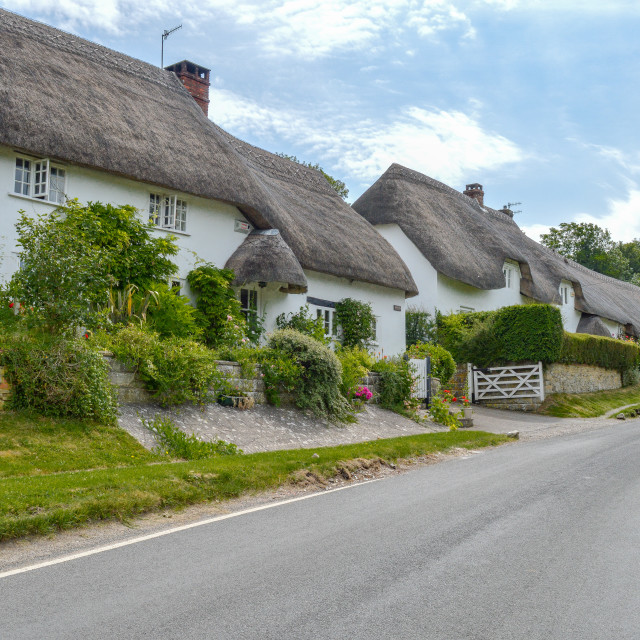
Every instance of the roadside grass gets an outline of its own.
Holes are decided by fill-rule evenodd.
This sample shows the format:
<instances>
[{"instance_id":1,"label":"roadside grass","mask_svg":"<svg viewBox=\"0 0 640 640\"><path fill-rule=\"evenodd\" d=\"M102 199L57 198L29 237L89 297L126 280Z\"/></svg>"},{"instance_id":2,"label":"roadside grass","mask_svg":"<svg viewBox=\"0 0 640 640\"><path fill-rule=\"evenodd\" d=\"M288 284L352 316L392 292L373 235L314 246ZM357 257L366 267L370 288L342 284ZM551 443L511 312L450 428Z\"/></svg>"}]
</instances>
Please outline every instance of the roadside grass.
<instances>
[{"instance_id":1,"label":"roadside grass","mask_svg":"<svg viewBox=\"0 0 640 640\"><path fill-rule=\"evenodd\" d=\"M48 474L52 473L147 463L164 459L148 451L123 429L82 420L44 417L21 412L1 411L0 416L0 478L15 476Z\"/></svg>"},{"instance_id":2,"label":"roadside grass","mask_svg":"<svg viewBox=\"0 0 640 640\"><path fill-rule=\"evenodd\" d=\"M626 418L632 418L640 416L640 404L636 404L638 405L633 405L619 412L617 412L611 417L615 419L618 413L622 413Z\"/></svg>"},{"instance_id":3,"label":"roadside grass","mask_svg":"<svg viewBox=\"0 0 640 640\"><path fill-rule=\"evenodd\" d=\"M334 447L267 452L247 455L221 456L196 461L180 462L148 453L131 438L110 433L111 442L120 445L109 455L109 446L96 442L103 427L107 435L112 428L90 425L83 430L81 426L53 420L43 427L36 419L33 429L40 437L33 436L19 415L16 420L3 416L23 438L7 436L4 426L0 426L6 443L23 454L22 464L16 463L9 474L4 466L6 457L0 458L3 475L0 480L0 541L32 534L47 534L101 520L116 519L126 521L145 512L178 507L213 500L224 500L279 487L308 472L317 478L330 478L342 474L349 461L360 459L379 459L388 462L461 448L473 449L502 444L508 440L504 435L462 431L417 435ZM54 457L58 460L45 466L42 459L46 451L43 432L48 432L51 443L58 442ZM35 441L39 452L37 456L29 454L31 443ZM53 426L62 423L61 439ZM70 459L65 462L64 450L69 452ZM95 457L91 452L95 444Z\"/></svg>"},{"instance_id":4,"label":"roadside grass","mask_svg":"<svg viewBox=\"0 0 640 640\"><path fill-rule=\"evenodd\" d=\"M537 413L558 417L578 417L582 418L601 417L609 411L627 405L640 403L640 385L635 385L626 388L581 394L556 394L549 396Z\"/></svg>"}]
</instances>

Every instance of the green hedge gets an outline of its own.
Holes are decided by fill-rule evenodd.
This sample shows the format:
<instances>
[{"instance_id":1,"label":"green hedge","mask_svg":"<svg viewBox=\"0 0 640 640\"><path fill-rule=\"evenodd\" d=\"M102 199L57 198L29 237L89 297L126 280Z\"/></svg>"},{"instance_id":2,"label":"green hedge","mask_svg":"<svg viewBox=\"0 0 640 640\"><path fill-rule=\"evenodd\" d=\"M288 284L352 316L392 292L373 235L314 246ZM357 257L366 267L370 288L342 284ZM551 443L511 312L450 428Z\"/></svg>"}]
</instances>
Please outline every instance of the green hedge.
<instances>
[{"instance_id":1,"label":"green hedge","mask_svg":"<svg viewBox=\"0 0 640 640\"><path fill-rule=\"evenodd\" d=\"M508 362L533 361L556 362L561 352L563 334L562 319L559 309L551 305L540 304L506 306L496 311L461 314L446 316L438 315L438 340L453 356L457 362L472 362L479 366L486 366L502 364Z\"/></svg>"},{"instance_id":2,"label":"green hedge","mask_svg":"<svg viewBox=\"0 0 640 640\"><path fill-rule=\"evenodd\" d=\"M430 355L431 361L432 375L440 380L443 385L447 384L455 373L456 368L456 364L450 352L443 347L435 344L418 342L409 347L406 352L409 358L423 359Z\"/></svg>"},{"instance_id":3,"label":"green hedge","mask_svg":"<svg viewBox=\"0 0 640 640\"><path fill-rule=\"evenodd\" d=\"M587 364L623 372L636 368L640 363L640 348L637 344L606 337L595 336L587 334L565 333L563 338L562 347L558 362L570 364Z\"/></svg>"}]
</instances>

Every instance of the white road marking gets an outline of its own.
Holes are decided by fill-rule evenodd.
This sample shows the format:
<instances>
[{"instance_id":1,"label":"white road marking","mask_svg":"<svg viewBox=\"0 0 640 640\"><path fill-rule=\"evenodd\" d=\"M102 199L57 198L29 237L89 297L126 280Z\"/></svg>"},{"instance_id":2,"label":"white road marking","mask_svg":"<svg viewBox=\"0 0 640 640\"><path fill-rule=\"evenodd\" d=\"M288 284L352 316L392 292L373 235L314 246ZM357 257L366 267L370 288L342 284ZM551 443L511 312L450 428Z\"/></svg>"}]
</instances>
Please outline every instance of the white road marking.
<instances>
[{"instance_id":1,"label":"white road marking","mask_svg":"<svg viewBox=\"0 0 640 640\"><path fill-rule=\"evenodd\" d=\"M357 487L381 480L378 478L315 493L288 499L219 516L135 538L121 542L108 545L24 567L0 573L0 579L62 563L97 554L157 538L224 520L264 510L316 497L343 490Z\"/></svg>"}]
</instances>

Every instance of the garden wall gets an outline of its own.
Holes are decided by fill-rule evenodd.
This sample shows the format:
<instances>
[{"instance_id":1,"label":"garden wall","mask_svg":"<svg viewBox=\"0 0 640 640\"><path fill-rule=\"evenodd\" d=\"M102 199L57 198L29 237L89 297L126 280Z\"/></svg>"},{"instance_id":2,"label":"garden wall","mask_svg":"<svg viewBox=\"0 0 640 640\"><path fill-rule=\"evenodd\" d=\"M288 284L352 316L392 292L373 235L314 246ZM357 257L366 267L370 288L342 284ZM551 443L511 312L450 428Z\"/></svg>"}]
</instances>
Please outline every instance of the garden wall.
<instances>
[{"instance_id":1,"label":"garden wall","mask_svg":"<svg viewBox=\"0 0 640 640\"><path fill-rule=\"evenodd\" d=\"M590 365L553 363L544 366L544 390L545 396L556 393L586 393L605 390L617 389L622 386L621 374L617 371ZM481 405L493 408L521 411L535 411L542 404L539 398L507 398L499 400L481 401ZM452 380L447 386L457 396L462 395L467 379L467 364L459 364Z\"/></svg>"},{"instance_id":2,"label":"garden wall","mask_svg":"<svg viewBox=\"0 0 640 640\"><path fill-rule=\"evenodd\" d=\"M6 380L4 376L4 367L0 365L0 409L2 409L5 403L9 396L10 392L10 386Z\"/></svg>"}]
</instances>

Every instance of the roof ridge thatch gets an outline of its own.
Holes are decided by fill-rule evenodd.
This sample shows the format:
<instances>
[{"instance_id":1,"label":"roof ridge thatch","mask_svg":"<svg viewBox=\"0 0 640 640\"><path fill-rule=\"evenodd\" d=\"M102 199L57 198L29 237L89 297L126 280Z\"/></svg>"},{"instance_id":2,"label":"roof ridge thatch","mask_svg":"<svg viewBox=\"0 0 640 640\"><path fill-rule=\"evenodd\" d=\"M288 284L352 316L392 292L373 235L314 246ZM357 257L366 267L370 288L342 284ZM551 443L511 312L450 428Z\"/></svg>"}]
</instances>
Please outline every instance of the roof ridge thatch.
<instances>
[{"instance_id":1,"label":"roof ridge thatch","mask_svg":"<svg viewBox=\"0 0 640 640\"><path fill-rule=\"evenodd\" d=\"M7 28L15 33L39 40L43 43L52 45L69 53L80 54L97 63L115 68L126 73L130 73L138 77L142 76L147 80L163 86L173 91L184 91L181 83L176 84L175 74L138 59L126 55L76 35L70 33L37 20L31 20L0 7L0 14L5 14L0 24L0 29Z\"/></svg>"},{"instance_id":2,"label":"roof ridge thatch","mask_svg":"<svg viewBox=\"0 0 640 640\"><path fill-rule=\"evenodd\" d=\"M227 141L236 151L269 172L272 177L278 179L286 178L306 188L310 188L328 194L335 193L324 176L317 170L274 153L260 148L237 138L215 125Z\"/></svg>"}]
</instances>

